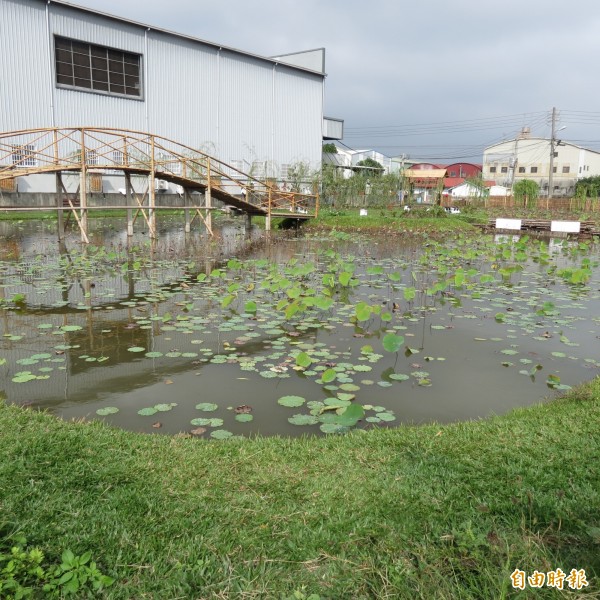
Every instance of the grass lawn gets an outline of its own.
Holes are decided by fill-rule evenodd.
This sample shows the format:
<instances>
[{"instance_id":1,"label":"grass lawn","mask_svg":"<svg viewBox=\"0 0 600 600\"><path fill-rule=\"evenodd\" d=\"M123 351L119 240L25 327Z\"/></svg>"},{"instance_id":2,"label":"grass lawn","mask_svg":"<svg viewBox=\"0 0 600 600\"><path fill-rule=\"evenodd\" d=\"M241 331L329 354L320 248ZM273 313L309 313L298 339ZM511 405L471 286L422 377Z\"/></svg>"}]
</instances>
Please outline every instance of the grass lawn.
<instances>
[{"instance_id":1,"label":"grass lawn","mask_svg":"<svg viewBox=\"0 0 600 600\"><path fill-rule=\"evenodd\" d=\"M599 597L600 562L600 379L572 391L566 398L486 420L450 425L409 426L336 436L289 439L275 437L220 442L124 432L98 423L65 423L45 414L0 405L0 510L4 550L10 545L10 534L23 533L30 547L38 546L55 565L66 548L80 555L89 550L102 572L116 579L99 597L126 599L264 598L399 599L484 599L513 597L510 573L584 570L589 584L582 592L559 591L547 586L535 591L529 585L517 597ZM76 598L88 597L80 590Z\"/></svg>"},{"instance_id":2,"label":"grass lawn","mask_svg":"<svg viewBox=\"0 0 600 600\"><path fill-rule=\"evenodd\" d=\"M471 222L486 222L486 217L478 214L466 215L448 215L441 209L437 208L430 214L425 209L417 208L409 212L404 212L401 205L393 209L368 208L366 216L360 216L359 209L342 209L338 210L324 209L320 210L317 218L306 223L305 228L309 230L329 230L334 229L342 231L375 231L387 233L441 233L479 231Z\"/></svg>"}]
</instances>

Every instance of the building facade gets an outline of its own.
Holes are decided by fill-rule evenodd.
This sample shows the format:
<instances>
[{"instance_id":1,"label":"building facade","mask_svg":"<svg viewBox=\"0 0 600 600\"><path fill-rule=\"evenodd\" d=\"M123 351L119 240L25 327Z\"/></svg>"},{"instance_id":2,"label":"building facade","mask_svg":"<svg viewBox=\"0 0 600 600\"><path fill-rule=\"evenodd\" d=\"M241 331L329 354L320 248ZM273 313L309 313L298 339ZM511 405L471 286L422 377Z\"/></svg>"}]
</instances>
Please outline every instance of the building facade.
<instances>
[{"instance_id":1,"label":"building facade","mask_svg":"<svg viewBox=\"0 0 600 600\"><path fill-rule=\"evenodd\" d=\"M320 165L323 134L324 48L270 59L80 7L57 0L0 0L0 77L3 99L0 105L0 131L53 127L106 127L154 133L203 151L255 176L285 179L288 170L293 164L304 163L316 170Z\"/></svg>"},{"instance_id":2,"label":"building facade","mask_svg":"<svg viewBox=\"0 0 600 600\"><path fill-rule=\"evenodd\" d=\"M578 180L587 177L600 174L600 153L557 139L552 143L550 139L532 137L525 131L515 139L490 146L484 150L483 179L494 180L496 184L510 188L519 180L527 179L535 181L540 187L541 195L549 196L569 196L573 194ZM551 147L553 147L552 182L553 189L549 192L550 157Z\"/></svg>"}]
</instances>

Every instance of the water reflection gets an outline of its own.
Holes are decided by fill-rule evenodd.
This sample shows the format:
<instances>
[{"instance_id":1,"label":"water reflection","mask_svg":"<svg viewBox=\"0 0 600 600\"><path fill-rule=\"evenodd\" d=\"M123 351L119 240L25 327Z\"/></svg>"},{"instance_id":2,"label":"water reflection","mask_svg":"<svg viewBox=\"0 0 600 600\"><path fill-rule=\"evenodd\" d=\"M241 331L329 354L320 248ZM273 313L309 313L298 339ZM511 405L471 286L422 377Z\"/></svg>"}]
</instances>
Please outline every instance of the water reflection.
<instances>
[{"instance_id":1,"label":"water reflection","mask_svg":"<svg viewBox=\"0 0 600 600\"><path fill-rule=\"evenodd\" d=\"M213 415L232 433L299 434L304 430L287 422L293 412L276 402L283 395L297 395L316 402L339 392L316 382L317 377L295 369L294 350L308 350L322 367L343 365L361 403L380 405L394 412L399 422L451 421L481 417L537 402L552 394L545 381L551 373L570 386L596 375L599 302L597 273L582 292L565 285L539 257L522 262L523 269L487 288L450 287L437 294L428 293L439 277L440 263L434 269L419 242L395 243L374 237L345 237L336 241L315 237L272 239L259 245L234 223L222 229L219 244L203 236L184 236L182 225L175 224L154 244L142 238L128 243L109 227L93 233L93 244L104 252L85 251L74 239L61 246L42 228L26 223L18 234L16 256L0 264L0 299L6 300L2 318L2 392L9 402L46 408L62 416L97 418L96 410L111 406L120 410L105 419L122 427L149 432L174 433L191 429L201 401L219 405ZM223 300L235 285L250 298L258 297L266 270L247 274L240 263L238 274L218 285L203 286L196 281L204 273L219 281L219 269L231 255L265 259L268 263L328 265L326 256L334 247L349 260L353 256L360 285L342 290L333 309L291 324L278 312L244 312L244 299L223 310ZM353 322L357 301L389 311L389 321L375 316L366 324ZM562 244L547 247L555 267L577 264L577 257ZM393 355L382 350L382 338L391 330L406 337L402 352ZM232 409L241 404L252 406L253 423L238 423ZM176 402L176 408L144 417L138 410ZM464 264L481 272L490 266L476 255ZM369 345L382 357L372 362L364 346ZM414 300L406 300L402 290L414 286ZM388 275L400 275L402 283L395 285ZM274 293L286 298L285 288ZM405 382L393 377L406 374ZM21 294L23 301L10 301Z\"/></svg>"}]
</instances>

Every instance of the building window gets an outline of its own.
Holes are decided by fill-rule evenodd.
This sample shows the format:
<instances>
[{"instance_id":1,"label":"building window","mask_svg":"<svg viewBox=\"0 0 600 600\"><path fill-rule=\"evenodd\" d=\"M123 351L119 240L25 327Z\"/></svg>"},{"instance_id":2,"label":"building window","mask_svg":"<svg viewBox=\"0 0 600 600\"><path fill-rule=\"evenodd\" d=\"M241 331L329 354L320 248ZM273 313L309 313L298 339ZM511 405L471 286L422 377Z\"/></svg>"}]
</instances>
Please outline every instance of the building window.
<instances>
[{"instance_id":1,"label":"building window","mask_svg":"<svg viewBox=\"0 0 600 600\"><path fill-rule=\"evenodd\" d=\"M32 144L24 144L26 145L12 147L12 162L15 167L33 167L37 166L37 161L35 155L35 146Z\"/></svg>"},{"instance_id":2,"label":"building window","mask_svg":"<svg viewBox=\"0 0 600 600\"><path fill-rule=\"evenodd\" d=\"M490 167L490 173L496 173L496 169L497 170L495 166L491 166L493 167Z\"/></svg>"},{"instance_id":3,"label":"building window","mask_svg":"<svg viewBox=\"0 0 600 600\"><path fill-rule=\"evenodd\" d=\"M508 171L508 167L504 166L502 167L501 168L501 173L507 173Z\"/></svg>"},{"instance_id":4,"label":"building window","mask_svg":"<svg viewBox=\"0 0 600 600\"><path fill-rule=\"evenodd\" d=\"M557 173L557 168L555 165L553 168L553 173Z\"/></svg>"},{"instance_id":5,"label":"building window","mask_svg":"<svg viewBox=\"0 0 600 600\"><path fill-rule=\"evenodd\" d=\"M526 168L524 167L519 167L518 170L519 173L524 173L526 172Z\"/></svg>"},{"instance_id":6,"label":"building window","mask_svg":"<svg viewBox=\"0 0 600 600\"><path fill-rule=\"evenodd\" d=\"M537 173L538 171L538 167L536 167L532 166L530 169L530 173Z\"/></svg>"},{"instance_id":7,"label":"building window","mask_svg":"<svg viewBox=\"0 0 600 600\"><path fill-rule=\"evenodd\" d=\"M141 56L136 54L56 36L55 43L56 83L60 86L93 91L106 94L141 98Z\"/></svg>"},{"instance_id":8,"label":"building window","mask_svg":"<svg viewBox=\"0 0 600 600\"><path fill-rule=\"evenodd\" d=\"M97 166L98 164L98 155L96 151L97 150L90 149L92 150L86 150L85 153L86 161L86 165L91 166Z\"/></svg>"}]
</instances>

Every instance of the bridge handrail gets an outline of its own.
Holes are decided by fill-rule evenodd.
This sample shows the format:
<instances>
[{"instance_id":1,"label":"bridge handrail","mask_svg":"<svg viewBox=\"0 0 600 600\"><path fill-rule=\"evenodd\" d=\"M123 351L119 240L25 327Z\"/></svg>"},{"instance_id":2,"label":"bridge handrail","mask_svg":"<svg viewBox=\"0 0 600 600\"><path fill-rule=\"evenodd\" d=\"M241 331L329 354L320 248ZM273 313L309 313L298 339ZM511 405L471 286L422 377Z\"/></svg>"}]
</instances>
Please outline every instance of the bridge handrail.
<instances>
[{"instance_id":1,"label":"bridge handrail","mask_svg":"<svg viewBox=\"0 0 600 600\"><path fill-rule=\"evenodd\" d=\"M205 152L162 136L140 131L114 128L84 127L54 127L13 131L0 133L0 179L64 170L134 170L141 167L155 178L161 179L161 174L173 180L194 182L209 188L216 188L226 192L225 187L234 186L242 190L245 202L265 210L287 203L292 211L296 205L305 208L305 202L315 201L315 210L318 210L318 194L309 194L292 190L279 190L273 182L261 180ZM123 163L116 163L114 159L101 163L96 149L90 146L89 140L95 140L105 152L122 152ZM61 156L58 145L68 139L76 149L66 156ZM49 135L53 137L39 150L33 145ZM100 139L100 136L111 136L121 141L123 146L116 147L113 140ZM19 137L29 136L25 144L15 144ZM14 164L3 165L2 161L10 156ZM27 166L28 162L42 162L45 166ZM87 161L94 154L94 163ZM20 155L15 156L15 151L21 151ZM130 160L133 155L138 160ZM9 144L3 140L12 140Z\"/></svg>"}]
</instances>

